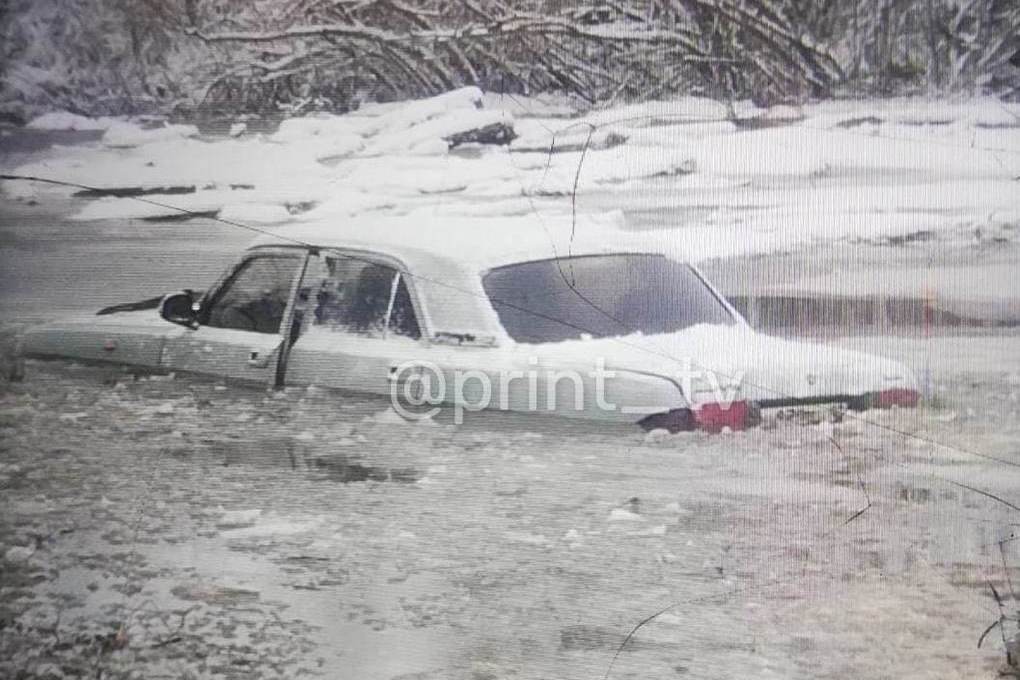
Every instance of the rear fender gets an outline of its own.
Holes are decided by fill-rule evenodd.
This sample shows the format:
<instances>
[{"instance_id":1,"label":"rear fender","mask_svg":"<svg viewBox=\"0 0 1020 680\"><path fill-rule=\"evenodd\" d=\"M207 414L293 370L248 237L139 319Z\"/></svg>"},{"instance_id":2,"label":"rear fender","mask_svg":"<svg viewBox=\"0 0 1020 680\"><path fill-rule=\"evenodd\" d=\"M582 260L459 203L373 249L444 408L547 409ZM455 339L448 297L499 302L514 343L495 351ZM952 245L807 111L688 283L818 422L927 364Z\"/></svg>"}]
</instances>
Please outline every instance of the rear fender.
<instances>
[{"instance_id":1,"label":"rear fender","mask_svg":"<svg viewBox=\"0 0 1020 680\"><path fill-rule=\"evenodd\" d=\"M684 397L680 385L672 380L656 374L630 370L615 369L607 369L608 376L605 381L605 401L609 403L616 415L614 419L636 424L653 414L667 412L674 410L690 408L690 404Z\"/></svg>"}]
</instances>

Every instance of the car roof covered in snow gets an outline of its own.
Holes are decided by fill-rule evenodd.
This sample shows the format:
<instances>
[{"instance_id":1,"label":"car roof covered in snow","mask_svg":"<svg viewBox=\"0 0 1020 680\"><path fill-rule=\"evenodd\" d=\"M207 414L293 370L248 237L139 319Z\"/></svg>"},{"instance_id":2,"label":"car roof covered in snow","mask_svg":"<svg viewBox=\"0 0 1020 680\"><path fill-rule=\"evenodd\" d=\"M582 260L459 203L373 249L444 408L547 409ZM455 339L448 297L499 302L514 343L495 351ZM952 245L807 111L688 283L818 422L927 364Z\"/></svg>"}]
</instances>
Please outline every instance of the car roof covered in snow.
<instances>
[{"instance_id":1,"label":"car roof covered in snow","mask_svg":"<svg viewBox=\"0 0 1020 680\"><path fill-rule=\"evenodd\" d=\"M417 292L426 327L432 333L470 334L508 339L483 287L481 273L500 266L560 257L616 253L660 253L663 239L659 238L660 248L655 248L655 240L624 228L621 212L592 216L579 216L575 221L570 214L550 216L532 214L513 217L488 217L470 218L414 213L399 217L374 217L360 216L290 225L256 239L251 248L298 244L324 248L349 249L381 254L399 260Z\"/></svg>"},{"instance_id":2,"label":"car roof covered in snow","mask_svg":"<svg viewBox=\"0 0 1020 680\"><path fill-rule=\"evenodd\" d=\"M597 215L578 215L575 220L570 214L539 215L534 214L506 217L451 217L417 212L398 217L375 217L361 216L289 225L256 240L251 247L299 243L324 248L351 248L381 253L399 259L414 273L421 267L428 269L437 264L467 267L478 272L509 264L561 257L612 253L663 252L661 243L626 228L621 213L614 212Z\"/></svg>"}]
</instances>

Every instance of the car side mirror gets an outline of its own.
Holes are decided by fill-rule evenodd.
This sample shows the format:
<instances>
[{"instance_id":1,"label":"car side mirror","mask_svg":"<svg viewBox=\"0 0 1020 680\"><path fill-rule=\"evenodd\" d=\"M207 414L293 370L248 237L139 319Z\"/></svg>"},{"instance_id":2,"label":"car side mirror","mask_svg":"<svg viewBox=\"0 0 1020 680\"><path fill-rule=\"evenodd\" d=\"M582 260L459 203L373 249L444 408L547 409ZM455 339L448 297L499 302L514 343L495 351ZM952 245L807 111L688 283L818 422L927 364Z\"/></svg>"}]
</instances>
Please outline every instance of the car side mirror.
<instances>
[{"instance_id":1,"label":"car side mirror","mask_svg":"<svg viewBox=\"0 0 1020 680\"><path fill-rule=\"evenodd\" d=\"M167 321L194 329L198 327L197 312L194 298L191 290L167 295L162 300L159 307L160 316Z\"/></svg>"}]
</instances>

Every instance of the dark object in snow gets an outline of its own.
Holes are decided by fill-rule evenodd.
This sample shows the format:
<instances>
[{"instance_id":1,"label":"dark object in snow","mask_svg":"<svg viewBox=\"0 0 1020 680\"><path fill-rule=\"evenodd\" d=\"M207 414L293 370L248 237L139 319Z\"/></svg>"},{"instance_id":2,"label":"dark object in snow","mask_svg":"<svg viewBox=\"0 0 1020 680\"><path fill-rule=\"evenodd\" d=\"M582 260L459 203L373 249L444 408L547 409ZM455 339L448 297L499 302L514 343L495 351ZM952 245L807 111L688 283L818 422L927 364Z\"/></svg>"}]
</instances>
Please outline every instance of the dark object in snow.
<instances>
[{"instance_id":1,"label":"dark object in snow","mask_svg":"<svg viewBox=\"0 0 1020 680\"><path fill-rule=\"evenodd\" d=\"M147 216L138 218L142 221L149 222L182 222L201 218L216 219L219 213L219 210L210 210L206 211L191 211L172 214Z\"/></svg>"},{"instance_id":2,"label":"dark object in snow","mask_svg":"<svg viewBox=\"0 0 1020 680\"><path fill-rule=\"evenodd\" d=\"M866 124L871 125L879 125L883 123L883 120L875 116L871 115L843 120L837 123L837 127L845 129L861 126Z\"/></svg>"},{"instance_id":3,"label":"dark object in snow","mask_svg":"<svg viewBox=\"0 0 1020 680\"><path fill-rule=\"evenodd\" d=\"M737 128L743 130L758 130L786 126L801 122L805 120L805 116L801 113L786 112L773 115L769 115L765 114L739 118L734 118L732 121Z\"/></svg>"},{"instance_id":4,"label":"dark object in snow","mask_svg":"<svg viewBox=\"0 0 1020 680\"><path fill-rule=\"evenodd\" d=\"M507 145L517 137L516 133L511 126L504 123L495 123L478 128L458 132L444 138L448 143L451 149L463 144L473 143L497 145Z\"/></svg>"},{"instance_id":5,"label":"dark object in snow","mask_svg":"<svg viewBox=\"0 0 1020 680\"><path fill-rule=\"evenodd\" d=\"M149 195L178 195L195 193L197 188L193 185L185 185L183 186L174 186L144 187L138 186L130 187L85 189L75 192L72 196L82 198L119 197L119 198L144 196Z\"/></svg>"},{"instance_id":6,"label":"dark object in snow","mask_svg":"<svg viewBox=\"0 0 1020 680\"><path fill-rule=\"evenodd\" d=\"M578 142L559 143L554 138L548 146L521 146L515 147L514 152L519 153L570 153L588 150L605 150L621 145L627 141L628 137L615 131L611 131L603 136L590 136Z\"/></svg>"}]
</instances>

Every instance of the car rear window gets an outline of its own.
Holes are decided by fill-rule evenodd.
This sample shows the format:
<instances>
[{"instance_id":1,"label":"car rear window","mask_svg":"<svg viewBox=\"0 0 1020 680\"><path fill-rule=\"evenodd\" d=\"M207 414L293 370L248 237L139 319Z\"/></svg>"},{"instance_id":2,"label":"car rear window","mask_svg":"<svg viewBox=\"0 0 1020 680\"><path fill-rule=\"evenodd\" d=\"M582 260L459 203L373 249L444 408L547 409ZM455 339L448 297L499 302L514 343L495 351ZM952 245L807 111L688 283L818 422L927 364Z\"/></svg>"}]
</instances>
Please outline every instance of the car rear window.
<instances>
[{"instance_id":1,"label":"car rear window","mask_svg":"<svg viewBox=\"0 0 1020 680\"><path fill-rule=\"evenodd\" d=\"M735 320L731 312L690 266L658 255L627 255L581 256L521 263L493 269L483 277L483 286L507 333L517 342L532 343L555 342L587 336L596 337L620 336L636 332L651 334L673 332L698 324L734 324Z\"/></svg>"}]
</instances>

